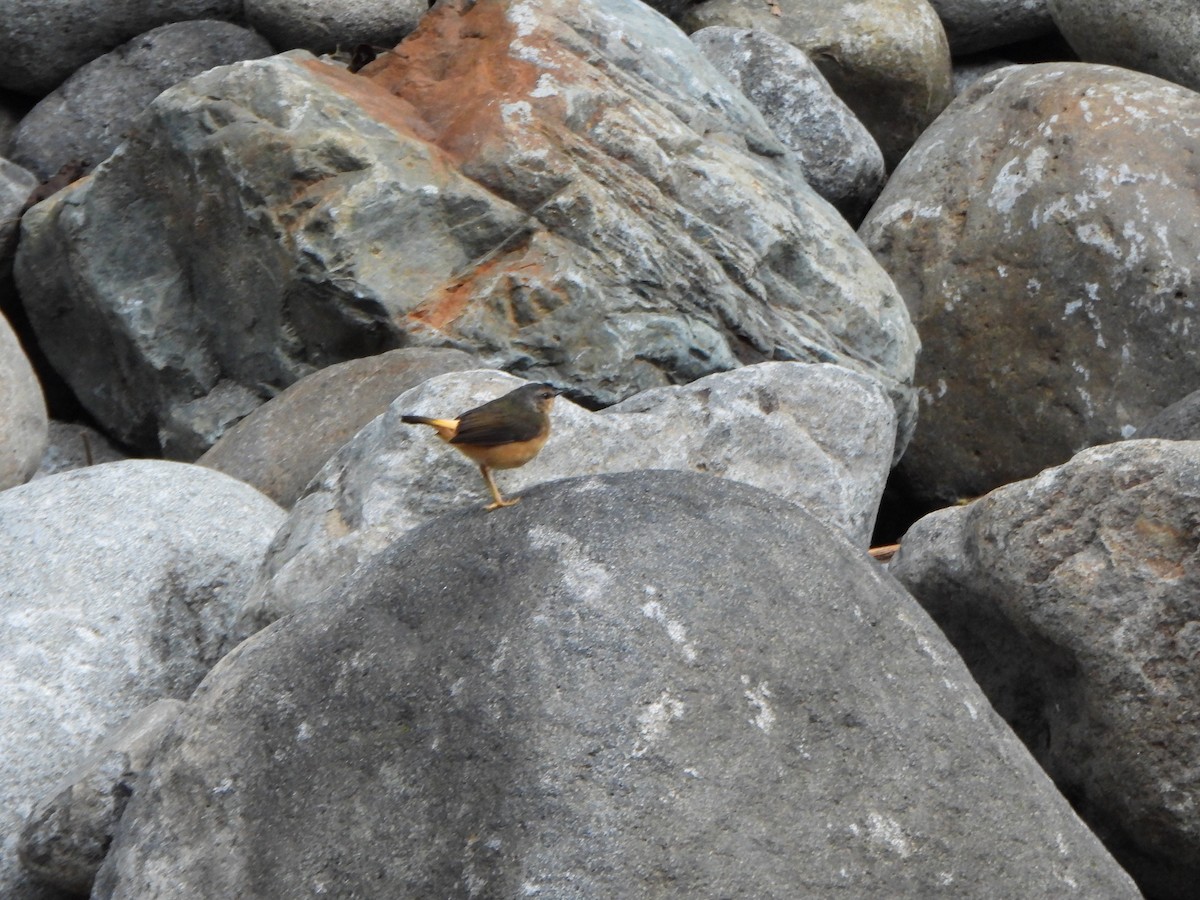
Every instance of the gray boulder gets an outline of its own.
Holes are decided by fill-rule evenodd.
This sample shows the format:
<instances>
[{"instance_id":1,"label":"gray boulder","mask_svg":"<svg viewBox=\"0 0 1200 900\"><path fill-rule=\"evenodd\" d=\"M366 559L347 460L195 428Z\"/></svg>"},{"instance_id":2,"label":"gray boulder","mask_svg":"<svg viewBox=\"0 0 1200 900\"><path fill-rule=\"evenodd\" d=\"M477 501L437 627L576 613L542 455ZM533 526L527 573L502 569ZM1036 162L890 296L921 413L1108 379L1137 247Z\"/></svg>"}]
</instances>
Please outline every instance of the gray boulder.
<instances>
[{"instance_id":1,"label":"gray boulder","mask_svg":"<svg viewBox=\"0 0 1200 900\"><path fill-rule=\"evenodd\" d=\"M48 93L79 67L133 37L164 23L194 19L235 19L243 6L241 0L5 0L4 15L0 16L0 43L6 50L0 58L0 87L39 97Z\"/></svg>"},{"instance_id":2,"label":"gray boulder","mask_svg":"<svg viewBox=\"0 0 1200 900\"><path fill-rule=\"evenodd\" d=\"M385 411L396 397L435 375L474 368L473 357L458 350L408 348L331 366L305 377L240 421L197 461L253 485L283 507L290 509L327 460L366 424Z\"/></svg>"},{"instance_id":3,"label":"gray boulder","mask_svg":"<svg viewBox=\"0 0 1200 900\"><path fill-rule=\"evenodd\" d=\"M45 179L71 161L85 161L93 166L104 159L126 138L138 113L164 89L211 68L240 60L270 56L272 47L256 33L226 22L206 20L169 24L150 30L80 68L54 91L39 102L22 120L14 135L10 157Z\"/></svg>"},{"instance_id":4,"label":"gray boulder","mask_svg":"<svg viewBox=\"0 0 1200 900\"><path fill-rule=\"evenodd\" d=\"M40 896L17 864L16 842L34 802L63 777L98 740L124 722L133 711L164 696L184 699L227 649L236 610L284 513L254 489L210 469L157 461L128 461L80 469L0 492L0 615L5 623L4 653L0 654L0 835L0 897L19 900Z\"/></svg>"},{"instance_id":5,"label":"gray boulder","mask_svg":"<svg viewBox=\"0 0 1200 900\"><path fill-rule=\"evenodd\" d=\"M754 103L781 141L799 156L801 168L809 185L854 223L859 222L883 186L885 175L882 153L871 134L839 98L806 54L769 32L716 26L696 31L690 36L710 61Z\"/></svg>"},{"instance_id":6,"label":"gray boulder","mask_svg":"<svg viewBox=\"0 0 1200 900\"><path fill-rule=\"evenodd\" d=\"M139 776L146 768L184 704L181 700L161 699L134 713L127 722L100 743L83 763L71 771L36 804L21 833L18 851L23 868L41 883L75 895L87 896Z\"/></svg>"},{"instance_id":7,"label":"gray boulder","mask_svg":"<svg viewBox=\"0 0 1200 900\"><path fill-rule=\"evenodd\" d=\"M1194 391L1163 409L1144 425L1136 430L1137 439L1200 440L1200 391Z\"/></svg>"},{"instance_id":8,"label":"gray boulder","mask_svg":"<svg viewBox=\"0 0 1200 900\"><path fill-rule=\"evenodd\" d=\"M541 454L525 467L496 474L503 493L519 495L532 485L558 477L654 468L704 472L757 486L805 507L825 521L843 529L859 547L866 549L891 460L896 419L879 385L839 367L790 363L766 363L704 378L688 386L652 390L595 414L562 398L552 410L552 435ZM524 383L500 372L473 372L437 377L397 398L388 411L348 442L310 485L274 541L259 582L242 616L241 634L249 634L297 607L322 601L344 576L409 530L451 510L481 508L487 493L475 466L426 429L401 423L402 413L451 417Z\"/></svg>"},{"instance_id":9,"label":"gray boulder","mask_svg":"<svg viewBox=\"0 0 1200 900\"><path fill-rule=\"evenodd\" d=\"M1149 897L1166 900L1194 899L1200 879L1200 736L1197 701L1200 691L1200 564L1196 552L1196 522L1200 520L1200 444L1192 442L1132 441L1086 450L1066 464L991 493L968 506L941 510L919 521L905 536L890 569L930 612L960 652L992 702Z\"/></svg>"},{"instance_id":10,"label":"gray boulder","mask_svg":"<svg viewBox=\"0 0 1200 900\"><path fill-rule=\"evenodd\" d=\"M429 7L429 0L243 0L245 19L280 49L304 48L315 53L350 48L362 43L391 47L414 28Z\"/></svg>"},{"instance_id":11,"label":"gray boulder","mask_svg":"<svg viewBox=\"0 0 1200 900\"><path fill-rule=\"evenodd\" d=\"M36 480L83 467L124 460L128 457L110 442L104 435L87 425L80 423L58 421L51 418L49 424L47 446L37 469L30 480Z\"/></svg>"},{"instance_id":12,"label":"gray boulder","mask_svg":"<svg viewBox=\"0 0 1200 900\"><path fill-rule=\"evenodd\" d=\"M1200 44L1200 6L1192 0L1047 0L1049 11L1057 27L1081 59L1091 62L1105 63L1150 73L1195 90L1200 90L1200 58L1196 49Z\"/></svg>"},{"instance_id":13,"label":"gray boulder","mask_svg":"<svg viewBox=\"0 0 1200 900\"><path fill-rule=\"evenodd\" d=\"M944 638L915 603L865 555L795 505L744 485L696 474L647 472L577 479L540 486L502 516L470 510L443 516L392 547L348 582L334 601L277 623L228 655L192 697L131 801L92 895L95 900L213 896L518 897L930 898L1137 898L1137 891L992 710Z\"/></svg>"},{"instance_id":14,"label":"gray boulder","mask_svg":"<svg viewBox=\"0 0 1200 900\"><path fill-rule=\"evenodd\" d=\"M643 390L769 359L834 362L885 383L900 415L900 446L912 430L913 396L908 383L918 342L896 289L837 212L807 186L794 160L754 108L669 21L635 0L551 0L524 7L518 54L504 12L516 0L499 0L462 10L440 5L398 54L386 54L358 76L300 53L214 70L159 95L130 139L94 175L27 213L17 264L18 284L48 356L66 373L84 406L119 440L144 451L201 446L245 405L262 401L317 368L401 346L451 346L476 352L486 364L570 388L596 406L610 404Z\"/></svg>"},{"instance_id":15,"label":"gray boulder","mask_svg":"<svg viewBox=\"0 0 1200 900\"><path fill-rule=\"evenodd\" d=\"M926 0L705 0L682 14L681 21L689 32L714 25L769 31L805 52L878 142L888 168L893 167L952 97L950 54L942 24Z\"/></svg>"},{"instance_id":16,"label":"gray boulder","mask_svg":"<svg viewBox=\"0 0 1200 900\"><path fill-rule=\"evenodd\" d=\"M1004 68L976 81L932 126L893 175L859 232L904 295L924 342L917 377L922 396L921 426L900 467L916 493L937 506L980 493L1066 461L1082 447L1127 438L1158 411L1200 383L1200 310L1195 302L1200 293L1200 173L1191 161L1200 151L1200 95L1153 77L1106 66L1058 63Z\"/></svg>"},{"instance_id":17,"label":"gray boulder","mask_svg":"<svg viewBox=\"0 0 1200 900\"><path fill-rule=\"evenodd\" d=\"M1019 42L1053 33L1055 28L1046 0L928 0L943 23L951 52L957 56Z\"/></svg>"},{"instance_id":18,"label":"gray boulder","mask_svg":"<svg viewBox=\"0 0 1200 900\"><path fill-rule=\"evenodd\" d=\"M48 419L44 398L36 376L20 343L4 316L0 313L0 491L26 482L36 470L48 442Z\"/></svg>"}]
</instances>

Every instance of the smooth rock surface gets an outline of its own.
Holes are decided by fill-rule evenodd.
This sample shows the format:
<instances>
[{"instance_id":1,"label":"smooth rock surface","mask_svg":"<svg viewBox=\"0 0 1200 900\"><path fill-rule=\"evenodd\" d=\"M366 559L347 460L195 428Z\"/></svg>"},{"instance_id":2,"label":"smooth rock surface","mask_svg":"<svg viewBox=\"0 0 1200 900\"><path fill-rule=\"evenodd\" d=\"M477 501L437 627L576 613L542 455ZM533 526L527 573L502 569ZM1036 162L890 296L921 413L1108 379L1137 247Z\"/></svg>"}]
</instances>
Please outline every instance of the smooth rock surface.
<instances>
[{"instance_id":1,"label":"smooth rock surface","mask_svg":"<svg viewBox=\"0 0 1200 900\"><path fill-rule=\"evenodd\" d=\"M1045 0L928 0L944 25L951 52L956 55L967 54L1010 44L1053 33L1056 28Z\"/></svg>"},{"instance_id":2,"label":"smooth rock surface","mask_svg":"<svg viewBox=\"0 0 1200 900\"><path fill-rule=\"evenodd\" d=\"M36 470L48 442L48 419L43 395L36 376L20 343L4 316L0 313L0 491L26 482Z\"/></svg>"},{"instance_id":3,"label":"smooth rock surface","mask_svg":"<svg viewBox=\"0 0 1200 900\"><path fill-rule=\"evenodd\" d=\"M910 597L858 550L791 503L746 486L695 474L645 472L578 479L540 486L502 516L470 510L438 518L359 572L334 602L281 621L228 655L192 697L126 812L92 898L102 900L210 896L507 897L970 898L1137 898L1137 892L987 703L944 638Z\"/></svg>"},{"instance_id":4,"label":"smooth rock surface","mask_svg":"<svg viewBox=\"0 0 1200 900\"><path fill-rule=\"evenodd\" d=\"M0 896L12 900L42 896L16 864L17 839L34 802L79 762L95 743L143 705L163 697L185 698L230 645L229 636L237 607L284 513L254 489L207 468L140 460L89 467L0 492L0 630L5 635L0 661L0 860Z\"/></svg>"},{"instance_id":5,"label":"smooth rock surface","mask_svg":"<svg viewBox=\"0 0 1200 900\"><path fill-rule=\"evenodd\" d=\"M1200 347L1192 337L1200 331L1200 229L1200 95L1150 76L1105 66L1060 63L1003 68L975 82L935 123L896 171L859 231L902 292L924 341L917 379L922 394L921 425L900 466L917 495L939 505L970 497L1068 460L1080 448L1129 436L1156 413L1200 383Z\"/></svg>"},{"instance_id":6,"label":"smooth rock surface","mask_svg":"<svg viewBox=\"0 0 1200 900\"><path fill-rule=\"evenodd\" d=\"M10 157L45 180L71 161L83 161L94 166L106 158L128 135L135 118L163 89L212 68L241 60L269 56L273 52L270 44L254 32L223 21L201 20L162 25L134 38L77 70L65 82L43 99L22 119L13 139Z\"/></svg>"},{"instance_id":7,"label":"smooth rock surface","mask_svg":"<svg viewBox=\"0 0 1200 900\"><path fill-rule=\"evenodd\" d=\"M98 431L82 423L66 422L50 419L47 446L37 469L30 481L89 466L124 460L127 456Z\"/></svg>"},{"instance_id":8,"label":"smooth rock surface","mask_svg":"<svg viewBox=\"0 0 1200 900\"><path fill-rule=\"evenodd\" d=\"M412 30L430 6L428 0L243 0L244 15L249 24L281 49L303 48L318 53L340 48L349 49L363 43L390 48Z\"/></svg>"},{"instance_id":9,"label":"smooth rock surface","mask_svg":"<svg viewBox=\"0 0 1200 900\"><path fill-rule=\"evenodd\" d=\"M495 475L504 496L519 495L534 483L577 475L654 468L704 472L757 486L805 507L826 522L842 528L858 546L866 549L890 464L895 422L892 410L878 384L839 367L790 363L766 363L708 377L687 386L652 390L595 414L561 398L552 410L552 436L539 456L524 467ZM239 630L247 635L297 607L321 601L345 575L410 529L454 509L482 510L487 491L475 466L424 428L401 423L403 413L451 417L511 390L524 382L502 373L481 371L436 377L396 399L386 414L372 422L341 449L312 483L275 539Z\"/></svg>"},{"instance_id":10,"label":"smooth rock surface","mask_svg":"<svg viewBox=\"0 0 1200 900\"><path fill-rule=\"evenodd\" d=\"M433 376L477 367L471 355L451 349L407 348L330 366L299 381L232 427L198 462L251 484L285 508L290 508L329 458L371 420L386 411L393 399Z\"/></svg>"},{"instance_id":11,"label":"smooth rock surface","mask_svg":"<svg viewBox=\"0 0 1200 900\"><path fill-rule=\"evenodd\" d=\"M806 53L878 142L888 167L895 167L911 145L952 98L950 52L941 22L927 0L776 0L707 0L682 13L681 22L689 32L713 25L770 31Z\"/></svg>"},{"instance_id":12,"label":"smooth rock surface","mask_svg":"<svg viewBox=\"0 0 1200 900\"><path fill-rule=\"evenodd\" d=\"M1200 519L1200 442L1131 441L1085 450L1067 464L999 489L967 506L942 510L919 521L905 536L890 571L913 592L958 648L982 687L1061 788L1151 898L1178 900L1194 897L1200 873L1200 589L1197 523Z\"/></svg>"},{"instance_id":13,"label":"smooth rock surface","mask_svg":"<svg viewBox=\"0 0 1200 900\"><path fill-rule=\"evenodd\" d=\"M690 35L710 61L754 103L781 141L799 156L801 168L809 185L854 223L859 222L885 183L884 159L875 139L833 90L806 54L767 31L710 26Z\"/></svg>"},{"instance_id":14,"label":"smooth rock surface","mask_svg":"<svg viewBox=\"0 0 1200 900\"><path fill-rule=\"evenodd\" d=\"M1136 432L1136 439L1200 440L1200 391L1195 391L1169 405L1156 415Z\"/></svg>"}]
</instances>

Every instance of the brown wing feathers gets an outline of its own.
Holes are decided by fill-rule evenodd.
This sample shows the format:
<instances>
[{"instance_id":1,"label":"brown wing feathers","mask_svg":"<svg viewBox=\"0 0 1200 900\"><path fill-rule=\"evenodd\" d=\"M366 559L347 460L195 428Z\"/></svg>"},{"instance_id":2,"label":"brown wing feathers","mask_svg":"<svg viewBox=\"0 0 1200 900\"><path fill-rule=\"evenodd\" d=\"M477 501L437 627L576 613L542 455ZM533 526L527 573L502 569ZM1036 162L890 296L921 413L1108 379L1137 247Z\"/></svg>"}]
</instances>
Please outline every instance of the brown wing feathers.
<instances>
[{"instance_id":1,"label":"brown wing feathers","mask_svg":"<svg viewBox=\"0 0 1200 900\"><path fill-rule=\"evenodd\" d=\"M513 410L509 404L492 408L492 403L487 403L460 416L457 430L450 442L486 446L533 440L541 433L545 419L534 410Z\"/></svg>"}]
</instances>

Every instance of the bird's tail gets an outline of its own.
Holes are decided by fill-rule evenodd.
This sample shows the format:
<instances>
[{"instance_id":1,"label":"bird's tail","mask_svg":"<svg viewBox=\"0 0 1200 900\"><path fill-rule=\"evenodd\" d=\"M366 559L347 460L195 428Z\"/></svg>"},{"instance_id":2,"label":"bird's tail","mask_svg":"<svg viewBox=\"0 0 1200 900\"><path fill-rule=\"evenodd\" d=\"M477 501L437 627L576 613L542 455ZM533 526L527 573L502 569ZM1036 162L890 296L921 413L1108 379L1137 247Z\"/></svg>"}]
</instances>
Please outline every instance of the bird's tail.
<instances>
[{"instance_id":1,"label":"bird's tail","mask_svg":"<svg viewBox=\"0 0 1200 900\"><path fill-rule=\"evenodd\" d=\"M401 421L406 424L418 424L432 426L441 438L448 441L456 434L459 423L457 419L437 419L414 415L402 415Z\"/></svg>"}]
</instances>

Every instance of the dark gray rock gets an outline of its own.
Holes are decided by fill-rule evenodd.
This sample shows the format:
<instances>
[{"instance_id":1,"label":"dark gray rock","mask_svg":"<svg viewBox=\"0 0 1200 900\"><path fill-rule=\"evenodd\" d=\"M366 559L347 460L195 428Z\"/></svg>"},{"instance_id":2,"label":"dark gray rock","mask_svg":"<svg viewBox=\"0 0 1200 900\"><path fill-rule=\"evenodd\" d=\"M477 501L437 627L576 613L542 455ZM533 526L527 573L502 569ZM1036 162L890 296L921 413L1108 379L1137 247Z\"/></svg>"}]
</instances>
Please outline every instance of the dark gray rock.
<instances>
[{"instance_id":1,"label":"dark gray rock","mask_svg":"<svg viewBox=\"0 0 1200 900\"><path fill-rule=\"evenodd\" d=\"M48 419L44 398L36 376L20 343L4 316L0 313L0 491L26 482L36 470L48 442Z\"/></svg>"},{"instance_id":2,"label":"dark gray rock","mask_svg":"<svg viewBox=\"0 0 1200 900\"><path fill-rule=\"evenodd\" d=\"M928 0L944 25L951 52L957 56L1019 42L1053 33L1055 28L1046 0Z\"/></svg>"},{"instance_id":3,"label":"dark gray rock","mask_svg":"<svg viewBox=\"0 0 1200 900\"><path fill-rule=\"evenodd\" d=\"M1112 67L1074 63L1007 67L980 79L956 100L912 149L859 230L902 292L923 340L917 379L922 395L919 429L900 466L916 494L936 506L973 496L1064 462L1083 447L1122 439L1200 382L1200 306L1200 227L1200 95L1154 77Z\"/></svg>"},{"instance_id":4,"label":"dark gray rock","mask_svg":"<svg viewBox=\"0 0 1200 900\"><path fill-rule=\"evenodd\" d=\"M10 277L12 260L15 250L21 214L30 195L38 185L38 179L33 173L5 158L0 157L0 266L3 277Z\"/></svg>"},{"instance_id":5,"label":"dark gray rock","mask_svg":"<svg viewBox=\"0 0 1200 900\"><path fill-rule=\"evenodd\" d=\"M1156 415L1136 432L1136 438L1141 439L1200 440L1200 391L1195 391L1168 406Z\"/></svg>"},{"instance_id":6,"label":"dark gray rock","mask_svg":"<svg viewBox=\"0 0 1200 900\"><path fill-rule=\"evenodd\" d=\"M50 419L48 433L48 443L37 470L30 480L34 480L89 466L124 460L128 456L111 444L105 436L85 424L65 422Z\"/></svg>"},{"instance_id":7,"label":"dark gray rock","mask_svg":"<svg viewBox=\"0 0 1200 900\"><path fill-rule=\"evenodd\" d=\"M150 30L80 68L54 91L44 98L23 118L13 138L10 157L45 179L71 161L84 161L94 166L106 158L127 136L138 113L164 89L216 66L271 55L272 47L256 33L226 22L206 20L169 24Z\"/></svg>"},{"instance_id":8,"label":"dark gray rock","mask_svg":"<svg viewBox=\"0 0 1200 900\"><path fill-rule=\"evenodd\" d=\"M792 504L744 485L694 474L646 472L570 480L537 487L516 508L446 515L411 534L347 583L337 601L278 622L227 656L190 700L128 808L93 894L95 900L213 896L548 897L931 898L1136 898L1136 890L989 706L954 652L915 602L860 551Z\"/></svg>"},{"instance_id":9,"label":"dark gray rock","mask_svg":"<svg viewBox=\"0 0 1200 900\"><path fill-rule=\"evenodd\" d=\"M363 43L390 48L412 30L430 6L428 0L243 0L244 14L248 22L280 49L304 48L315 53L350 48Z\"/></svg>"},{"instance_id":10,"label":"dark gray rock","mask_svg":"<svg viewBox=\"0 0 1200 900\"><path fill-rule=\"evenodd\" d=\"M116 732L104 739L82 764L70 772L36 804L21 833L18 851L23 868L41 883L76 895L87 896L113 837L117 825L139 777L148 766L167 731L185 705L179 700L163 699L136 712Z\"/></svg>"},{"instance_id":11,"label":"dark gray rock","mask_svg":"<svg viewBox=\"0 0 1200 900\"><path fill-rule=\"evenodd\" d=\"M906 534L890 570L912 591L957 647L987 695L1150 898L1191 900L1200 881L1200 712L1200 560L1196 524L1200 519L1200 442L1132 441L1091 449L1033 479L1004 487L966 506L942 510L921 520Z\"/></svg>"},{"instance_id":12,"label":"dark gray rock","mask_svg":"<svg viewBox=\"0 0 1200 900\"><path fill-rule=\"evenodd\" d=\"M859 222L883 186L885 175L883 156L874 138L837 95L815 65L801 51L767 31L714 26L694 32L691 37L712 63L722 72L755 104L781 141L799 156L801 168L809 185L854 223Z\"/></svg>"},{"instance_id":13,"label":"dark gray rock","mask_svg":"<svg viewBox=\"0 0 1200 900\"><path fill-rule=\"evenodd\" d=\"M241 0L5 0L3 14L0 18L0 43L6 50L0 58L0 87L40 97L54 88L79 67L135 36L165 23L194 19L235 19L243 6Z\"/></svg>"},{"instance_id":14,"label":"dark gray rock","mask_svg":"<svg viewBox=\"0 0 1200 900\"><path fill-rule=\"evenodd\" d=\"M197 461L251 484L284 507L290 508L329 458L371 420L386 411L393 399L435 375L476 367L476 361L468 354L456 350L409 348L330 366L302 379L239 422Z\"/></svg>"}]
</instances>

